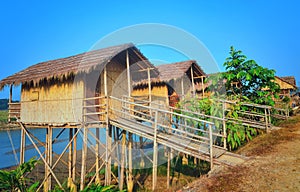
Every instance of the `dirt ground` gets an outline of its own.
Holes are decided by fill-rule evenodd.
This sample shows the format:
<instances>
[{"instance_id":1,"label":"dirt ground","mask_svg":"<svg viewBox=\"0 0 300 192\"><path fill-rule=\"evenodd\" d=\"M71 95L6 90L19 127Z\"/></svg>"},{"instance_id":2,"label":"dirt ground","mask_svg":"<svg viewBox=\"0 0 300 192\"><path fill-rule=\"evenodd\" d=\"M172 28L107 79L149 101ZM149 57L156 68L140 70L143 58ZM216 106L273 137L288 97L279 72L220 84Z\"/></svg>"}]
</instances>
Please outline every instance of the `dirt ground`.
<instances>
[{"instance_id":1,"label":"dirt ground","mask_svg":"<svg viewBox=\"0 0 300 192\"><path fill-rule=\"evenodd\" d=\"M275 130L268 134L264 134L257 137L248 144L236 152L250 157L250 159L240 165L233 167L216 167L210 174L203 176L189 184L179 191L202 191L266 191L300 191L300 115L293 117L286 122L280 125L281 129Z\"/></svg>"}]
</instances>

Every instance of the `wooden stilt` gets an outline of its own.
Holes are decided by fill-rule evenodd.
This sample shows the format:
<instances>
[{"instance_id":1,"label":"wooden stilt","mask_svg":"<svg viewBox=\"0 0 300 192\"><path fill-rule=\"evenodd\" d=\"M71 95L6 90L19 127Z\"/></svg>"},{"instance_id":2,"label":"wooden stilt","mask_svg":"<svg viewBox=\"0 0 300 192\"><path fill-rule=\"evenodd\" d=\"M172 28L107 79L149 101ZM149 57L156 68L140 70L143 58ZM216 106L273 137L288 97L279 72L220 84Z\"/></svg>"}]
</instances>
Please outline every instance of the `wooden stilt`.
<instances>
[{"instance_id":1,"label":"wooden stilt","mask_svg":"<svg viewBox=\"0 0 300 192\"><path fill-rule=\"evenodd\" d=\"M48 159L49 163L48 162L50 169L52 169L53 155L52 156L53 152L52 144L53 132L53 128L50 126L48 126L48 143L49 141L48 146L48 157L49 161ZM48 173L50 173L50 176L48 178L48 191L50 191L52 186L51 184L53 183L51 183L52 177L49 169Z\"/></svg>"},{"instance_id":2,"label":"wooden stilt","mask_svg":"<svg viewBox=\"0 0 300 192\"><path fill-rule=\"evenodd\" d=\"M212 170L213 166L213 143L212 130L212 126L213 125L209 124L209 139L210 147L209 145L210 153L210 167Z\"/></svg>"},{"instance_id":3,"label":"wooden stilt","mask_svg":"<svg viewBox=\"0 0 300 192\"><path fill-rule=\"evenodd\" d=\"M119 178L119 189L122 190L124 186L124 178L125 162L125 155L126 145L125 147L126 143L126 132L124 129L122 132L122 140L121 144L122 142L121 157L121 168Z\"/></svg>"},{"instance_id":4,"label":"wooden stilt","mask_svg":"<svg viewBox=\"0 0 300 192\"><path fill-rule=\"evenodd\" d=\"M171 161L170 156L170 148L166 149L168 150L167 153L167 162L168 160L167 165L167 189L171 188L170 187L170 175L171 165L170 167L171 162L169 161Z\"/></svg>"},{"instance_id":5,"label":"wooden stilt","mask_svg":"<svg viewBox=\"0 0 300 192\"><path fill-rule=\"evenodd\" d=\"M86 168L87 149L87 133L88 135L87 130L88 132L87 128L88 129L84 124L83 132L83 136L82 151L82 159L81 172L80 189L81 190L83 190L85 186L85 182Z\"/></svg>"},{"instance_id":6,"label":"wooden stilt","mask_svg":"<svg viewBox=\"0 0 300 192\"><path fill-rule=\"evenodd\" d=\"M226 117L225 115L226 105L224 100L222 103L222 114L223 122L222 120L223 128L223 137L224 139L223 146L226 151L227 147L227 137L226 122Z\"/></svg>"},{"instance_id":7,"label":"wooden stilt","mask_svg":"<svg viewBox=\"0 0 300 192\"><path fill-rule=\"evenodd\" d=\"M184 87L183 76L181 79L181 99L184 99L184 93L185 95L184 91Z\"/></svg>"},{"instance_id":8,"label":"wooden stilt","mask_svg":"<svg viewBox=\"0 0 300 192\"><path fill-rule=\"evenodd\" d=\"M77 187L75 183L76 179L76 170L77 154L77 135L79 134L76 134L78 130L77 128L74 128L74 134L75 136L73 140L73 155L72 159L73 157L72 164L72 182L73 186L72 184L71 189L72 192L76 192L77 191Z\"/></svg>"},{"instance_id":9,"label":"wooden stilt","mask_svg":"<svg viewBox=\"0 0 300 192\"><path fill-rule=\"evenodd\" d=\"M112 157L111 159L112 147L111 149L112 145L112 129L110 125L108 124L107 123L106 130L106 170L105 181L106 185L110 185L111 181L111 163Z\"/></svg>"},{"instance_id":10,"label":"wooden stilt","mask_svg":"<svg viewBox=\"0 0 300 192\"><path fill-rule=\"evenodd\" d=\"M127 80L128 92L128 96L132 95L131 94L131 84L130 69L130 63L129 59L128 50L126 52L126 60L127 74Z\"/></svg>"},{"instance_id":11,"label":"wooden stilt","mask_svg":"<svg viewBox=\"0 0 300 192\"><path fill-rule=\"evenodd\" d=\"M96 139L97 137L96 142L95 149L96 163L95 161L96 169L96 184L100 184L100 167L99 162L100 164L99 160L100 162L99 155L99 149L100 133L100 128L96 128Z\"/></svg>"},{"instance_id":12,"label":"wooden stilt","mask_svg":"<svg viewBox=\"0 0 300 192\"><path fill-rule=\"evenodd\" d=\"M129 135L128 150L128 173L127 186L127 190L128 192L132 192L133 190L134 185L133 181L132 168L133 168L132 161L132 133L129 132L128 135Z\"/></svg>"},{"instance_id":13,"label":"wooden stilt","mask_svg":"<svg viewBox=\"0 0 300 192\"><path fill-rule=\"evenodd\" d=\"M45 177L46 179L49 173L49 168L48 170L49 162L49 131L47 127L46 130L46 135L45 150L45 163L44 161L45 165ZM49 181L47 178L46 181L44 183L44 192L47 192L49 189Z\"/></svg>"},{"instance_id":14,"label":"wooden stilt","mask_svg":"<svg viewBox=\"0 0 300 192\"><path fill-rule=\"evenodd\" d=\"M205 77L201 76L201 80L202 94L202 99L204 99L204 79L203 78Z\"/></svg>"},{"instance_id":15,"label":"wooden stilt","mask_svg":"<svg viewBox=\"0 0 300 192\"><path fill-rule=\"evenodd\" d=\"M154 134L153 149L153 166L152 177L153 175L152 182L152 190L154 191L156 189L157 181L157 168L158 164L157 166L158 159L157 136L157 127L158 113L159 112L155 111L155 115L154 128L153 126L154 130Z\"/></svg>"},{"instance_id":16,"label":"wooden stilt","mask_svg":"<svg viewBox=\"0 0 300 192\"><path fill-rule=\"evenodd\" d=\"M140 164L140 168L144 168L145 164L144 157L144 155L141 151L140 157L141 159ZM139 136L140 146L139 147L142 152L143 149L143 137L141 136Z\"/></svg>"},{"instance_id":17,"label":"wooden stilt","mask_svg":"<svg viewBox=\"0 0 300 192\"><path fill-rule=\"evenodd\" d=\"M21 136L20 151L20 164L24 163L25 161L25 143L26 145L25 141L26 142L25 136L25 132L22 128L21 131Z\"/></svg>"},{"instance_id":18,"label":"wooden stilt","mask_svg":"<svg viewBox=\"0 0 300 192\"><path fill-rule=\"evenodd\" d=\"M151 77L150 68L147 68L148 83L148 88L149 102L150 104L152 101L152 95L151 90L152 92L151 88L152 90L151 83Z\"/></svg>"},{"instance_id":19,"label":"wooden stilt","mask_svg":"<svg viewBox=\"0 0 300 192\"><path fill-rule=\"evenodd\" d=\"M72 167L73 161L72 163L73 158L72 160L73 154L73 148L71 143L69 146L68 161L68 173L69 171L68 178L68 187L71 187L72 183ZM71 127L69 130L69 141L70 143L73 137L73 130Z\"/></svg>"}]
</instances>

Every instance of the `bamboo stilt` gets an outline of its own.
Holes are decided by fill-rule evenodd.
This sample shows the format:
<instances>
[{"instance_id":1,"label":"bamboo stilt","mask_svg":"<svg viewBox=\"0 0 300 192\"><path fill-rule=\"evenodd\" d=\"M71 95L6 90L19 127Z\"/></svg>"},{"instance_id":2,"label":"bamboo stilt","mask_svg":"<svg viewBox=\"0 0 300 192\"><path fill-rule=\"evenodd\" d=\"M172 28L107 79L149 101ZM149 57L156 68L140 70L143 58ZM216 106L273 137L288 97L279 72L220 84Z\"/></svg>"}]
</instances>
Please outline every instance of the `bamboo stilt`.
<instances>
[{"instance_id":1,"label":"bamboo stilt","mask_svg":"<svg viewBox=\"0 0 300 192\"><path fill-rule=\"evenodd\" d=\"M153 175L152 182L152 190L154 191L156 189L157 181L157 171L158 153L157 136L157 127L158 113L159 112L155 111L155 117L154 128L153 126L154 130L154 134L153 149L153 166L152 177Z\"/></svg>"},{"instance_id":2,"label":"bamboo stilt","mask_svg":"<svg viewBox=\"0 0 300 192\"><path fill-rule=\"evenodd\" d=\"M132 192L133 190L134 185L133 181L132 168L133 168L132 161L132 133L129 132L128 134L129 134L128 151L128 173L127 186L127 190L128 192Z\"/></svg>"},{"instance_id":3,"label":"bamboo stilt","mask_svg":"<svg viewBox=\"0 0 300 192\"><path fill-rule=\"evenodd\" d=\"M122 132L122 142L121 157L121 168L119 178L119 189L122 190L123 190L124 184L124 177L125 161L125 155L126 145L125 147L126 141L126 132L124 129Z\"/></svg>"},{"instance_id":4,"label":"bamboo stilt","mask_svg":"<svg viewBox=\"0 0 300 192\"><path fill-rule=\"evenodd\" d=\"M77 154L77 135L76 135L73 140L73 158L72 162L73 160L72 165L72 179L73 183L75 183L76 177L76 170ZM77 128L74 128L74 134L78 133L77 132Z\"/></svg>"},{"instance_id":5,"label":"bamboo stilt","mask_svg":"<svg viewBox=\"0 0 300 192\"><path fill-rule=\"evenodd\" d=\"M112 148L111 150L112 144L112 129L110 125L108 124L107 123L106 130L106 162L105 183L106 185L110 185L111 181L111 163L112 157L111 159Z\"/></svg>"},{"instance_id":6,"label":"bamboo stilt","mask_svg":"<svg viewBox=\"0 0 300 192\"><path fill-rule=\"evenodd\" d=\"M49 131L47 132L49 133L48 138L48 149L49 147L48 151L49 167L50 167L49 169L52 169L53 155L52 156L53 151L52 144L53 133L53 129L50 125L48 128ZM50 170L47 172L50 173L50 176L48 178L48 189L50 192L52 185L51 186L52 182L51 184L52 177L50 172Z\"/></svg>"},{"instance_id":7,"label":"bamboo stilt","mask_svg":"<svg viewBox=\"0 0 300 192\"><path fill-rule=\"evenodd\" d=\"M9 104L12 103L12 89L13 85L11 83L10 87L9 96L9 101L8 102ZM11 110L9 106L9 110L8 123L12 122L11 121L11 115L10 117L11 112L10 114Z\"/></svg>"},{"instance_id":8,"label":"bamboo stilt","mask_svg":"<svg viewBox=\"0 0 300 192\"><path fill-rule=\"evenodd\" d=\"M201 80L202 94L202 99L204 99L204 82L203 78L205 77L201 76Z\"/></svg>"},{"instance_id":9,"label":"bamboo stilt","mask_svg":"<svg viewBox=\"0 0 300 192\"><path fill-rule=\"evenodd\" d=\"M25 143L26 141L25 136L25 132L22 128L21 131L21 136L20 151L20 164L23 164L25 161L25 147L26 143Z\"/></svg>"},{"instance_id":10,"label":"bamboo stilt","mask_svg":"<svg viewBox=\"0 0 300 192\"><path fill-rule=\"evenodd\" d=\"M100 184L100 169L99 160L100 162L99 155L99 147L100 133L99 128L96 128L96 139L97 137L96 142L95 149L96 163L95 161L96 167L96 184Z\"/></svg>"},{"instance_id":11,"label":"bamboo stilt","mask_svg":"<svg viewBox=\"0 0 300 192\"><path fill-rule=\"evenodd\" d=\"M169 161L171 161L170 156L170 148L166 149L168 150L167 155L167 162L168 160L167 165L167 189L171 188L170 187L170 175L171 165L170 167L171 162Z\"/></svg>"},{"instance_id":12,"label":"bamboo stilt","mask_svg":"<svg viewBox=\"0 0 300 192\"><path fill-rule=\"evenodd\" d=\"M195 88L194 79L193 66L191 66L191 73L192 87L193 97L195 97Z\"/></svg>"},{"instance_id":13,"label":"bamboo stilt","mask_svg":"<svg viewBox=\"0 0 300 192\"><path fill-rule=\"evenodd\" d=\"M73 161L72 163L73 149L72 145L71 143L69 147L68 160L68 173L69 171L68 178L68 185L66 186L71 187L72 183L72 167ZM69 129L69 141L70 143L73 137L73 129Z\"/></svg>"},{"instance_id":14,"label":"bamboo stilt","mask_svg":"<svg viewBox=\"0 0 300 192\"><path fill-rule=\"evenodd\" d=\"M47 127L46 131L46 135L45 148L45 163L44 161L45 165L45 177L46 179L49 173L48 167L49 165L49 131ZM44 183L44 192L47 192L49 189L49 181L47 178L46 181Z\"/></svg>"},{"instance_id":15,"label":"bamboo stilt","mask_svg":"<svg viewBox=\"0 0 300 192\"><path fill-rule=\"evenodd\" d=\"M85 182L86 168L87 149L87 145L88 139L87 141L87 136L88 132L87 134L88 128L85 126L84 125L83 131L83 135L82 152L82 159L81 172L80 189L81 190L83 190L85 186Z\"/></svg>"}]
</instances>

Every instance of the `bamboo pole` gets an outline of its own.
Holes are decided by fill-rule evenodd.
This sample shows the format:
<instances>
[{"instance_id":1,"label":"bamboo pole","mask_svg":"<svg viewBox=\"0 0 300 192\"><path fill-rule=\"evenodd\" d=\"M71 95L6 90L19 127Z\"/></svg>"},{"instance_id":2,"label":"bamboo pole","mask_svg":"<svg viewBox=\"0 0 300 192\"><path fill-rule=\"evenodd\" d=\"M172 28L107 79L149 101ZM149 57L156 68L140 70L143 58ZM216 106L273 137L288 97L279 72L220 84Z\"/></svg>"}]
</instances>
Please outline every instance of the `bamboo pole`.
<instances>
[{"instance_id":1,"label":"bamboo pole","mask_svg":"<svg viewBox=\"0 0 300 192\"><path fill-rule=\"evenodd\" d=\"M152 178L153 176L152 181L152 190L154 191L156 189L157 181L157 168L158 156L157 135L158 113L159 112L155 111L154 128L153 126L154 130L154 134L153 149L153 165Z\"/></svg>"},{"instance_id":2,"label":"bamboo pole","mask_svg":"<svg viewBox=\"0 0 300 192\"><path fill-rule=\"evenodd\" d=\"M72 144L69 145L68 161L68 173L69 171L68 178L68 187L71 187L72 185L72 167L73 161L72 163L73 149ZM71 127L69 130L69 141L70 143L73 137L73 130Z\"/></svg>"},{"instance_id":3,"label":"bamboo pole","mask_svg":"<svg viewBox=\"0 0 300 192\"><path fill-rule=\"evenodd\" d=\"M130 98L131 92L131 84L130 69L130 64L128 50L126 50L126 60L127 74L127 79L128 91L128 95Z\"/></svg>"},{"instance_id":4,"label":"bamboo pole","mask_svg":"<svg viewBox=\"0 0 300 192\"><path fill-rule=\"evenodd\" d=\"M191 65L191 73L192 87L193 97L195 97L195 88L194 79L193 68Z\"/></svg>"},{"instance_id":5,"label":"bamboo pole","mask_svg":"<svg viewBox=\"0 0 300 192\"><path fill-rule=\"evenodd\" d=\"M46 129L46 134L45 149L45 174L44 178L45 177L46 179L49 174L49 168L48 170L49 162L49 140L48 142L49 138L49 131L47 127ZM47 178L46 181L44 183L44 192L47 192L49 189L49 181Z\"/></svg>"},{"instance_id":6,"label":"bamboo pole","mask_svg":"<svg viewBox=\"0 0 300 192\"><path fill-rule=\"evenodd\" d=\"M170 148L168 148L167 159L168 163L167 161L167 189L171 188L170 187L170 173L171 167L170 163L171 165L170 154Z\"/></svg>"},{"instance_id":7,"label":"bamboo pole","mask_svg":"<svg viewBox=\"0 0 300 192\"><path fill-rule=\"evenodd\" d=\"M112 142L112 129L110 125L108 124L107 123L106 132L106 170L105 174L106 172L105 178L106 182L105 180L106 185L110 185L111 181L111 163L112 157L111 159L112 148L111 150Z\"/></svg>"},{"instance_id":8,"label":"bamboo pole","mask_svg":"<svg viewBox=\"0 0 300 192\"><path fill-rule=\"evenodd\" d=\"M50 126L48 126L48 131L49 129L48 134L49 132L48 139L48 149L49 147L48 152L49 165L50 169L52 169L53 155L52 156L53 151L52 144L53 132L53 128ZM48 178L48 188L49 192L51 189L51 185L52 187L51 182L52 178L51 173L50 176ZM48 173L50 173L50 171L49 169Z\"/></svg>"},{"instance_id":9,"label":"bamboo pole","mask_svg":"<svg viewBox=\"0 0 300 192\"><path fill-rule=\"evenodd\" d=\"M11 114L10 103L12 103L12 89L13 85L11 84L10 84L9 99L9 103L8 101L9 105L9 111L8 115L9 113L8 118L8 123L12 122L11 121L11 117L12 119Z\"/></svg>"},{"instance_id":10,"label":"bamboo pole","mask_svg":"<svg viewBox=\"0 0 300 192\"><path fill-rule=\"evenodd\" d=\"M23 164L25 161L25 148L26 142L25 144L26 140L25 136L25 132L22 128L21 131L21 136L20 151L20 164Z\"/></svg>"},{"instance_id":11,"label":"bamboo pole","mask_svg":"<svg viewBox=\"0 0 300 192\"><path fill-rule=\"evenodd\" d=\"M184 99L184 87L183 76L181 79L181 99Z\"/></svg>"},{"instance_id":12,"label":"bamboo pole","mask_svg":"<svg viewBox=\"0 0 300 192\"><path fill-rule=\"evenodd\" d=\"M213 165L213 138L212 134L213 136L212 131L212 126L213 125L209 124L209 139L210 147L209 145L210 149L210 167L212 171Z\"/></svg>"},{"instance_id":13,"label":"bamboo pole","mask_svg":"<svg viewBox=\"0 0 300 192\"><path fill-rule=\"evenodd\" d=\"M222 115L223 119L222 121L223 127L223 131L224 143L223 143L225 151L227 148L227 137L226 122L225 112L226 108L224 100L222 103Z\"/></svg>"},{"instance_id":14,"label":"bamboo pole","mask_svg":"<svg viewBox=\"0 0 300 192\"><path fill-rule=\"evenodd\" d=\"M88 132L87 134L88 129L87 126L84 125L83 131L83 135L82 152L82 159L81 172L80 189L81 190L83 190L85 186L85 182L86 168L87 149L87 136Z\"/></svg>"},{"instance_id":15,"label":"bamboo pole","mask_svg":"<svg viewBox=\"0 0 300 192\"><path fill-rule=\"evenodd\" d=\"M204 83L203 76L201 76L201 80L202 94L202 99L204 99Z\"/></svg>"},{"instance_id":16,"label":"bamboo pole","mask_svg":"<svg viewBox=\"0 0 300 192\"><path fill-rule=\"evenodd\" d=\"M121 169L119 179L119 189L122 190L123 190L124 184L124 177L125 161L125 152L126 148L125 150L126 138L126 132L124 129L122 132L122 142L121 157Z\"/></svg>"},{"instance_id":17,"label":"bamboo pole","mask_svg":"<svg viewBox=\"0 0 300 192\"><path fill-rule=\"evenodd\" d=\"M149 101L150 105L152 101L152 97L151 88L152 90L151 85L151 79L150 68L147 68L148 83L148 89Z\"/></svg>"},{"instance_id":18,"label":"bamboo pole","mask_svg":"<svg viewBox=\"0 0 300 192\"><path fill-rule=\"evenodd\" d=\"M132 160L132 133L128 132L129 141L128 144L128 169L127 190L128 192L132 192L133 190L134 183L133 182L132 167L133 169Z\"/></svg>"},{"instance_id":19,"label":"bamboo pole","mask_svg":"<svg viewBox=\"0 0 300 192\"><path fill-rule=\"evenodd\" d=\"M96 139L97 137L96 142L95 149L96 163L95 161L96 167L96 184L100 184L100 174L99 159L100 161L99 156L99 143L100 135L99 128L96 128Z\"/></svg>"},{"instance_id":20,"label":"bamboo pole","mask_svg":"<svg viewBox=\"0 0 300 192\"><path fill-rule=\"evenodd\" d=\"M269 121L268 117L267 108L265 108L264 112L265 110L265 125L266 131L268 134L269 130L268 121Z\"/></svg>"},{"instance_id":21,"label":"bamboo pole","mask_svg":"<svg viewBox=\"0 0 300 192\"><path fill-rule=\"evenodd\" d=\"M74 128L74 134L76 134L75 136L73 140L73 156L72 171L72 179L73 183L75 183L76 177L76 170L77 154L77 135L79 135L75 133L77 133L78 129L77 131L77 128ZM77 189L76 185L75 188Z\"/></svg>"}]
</instances>

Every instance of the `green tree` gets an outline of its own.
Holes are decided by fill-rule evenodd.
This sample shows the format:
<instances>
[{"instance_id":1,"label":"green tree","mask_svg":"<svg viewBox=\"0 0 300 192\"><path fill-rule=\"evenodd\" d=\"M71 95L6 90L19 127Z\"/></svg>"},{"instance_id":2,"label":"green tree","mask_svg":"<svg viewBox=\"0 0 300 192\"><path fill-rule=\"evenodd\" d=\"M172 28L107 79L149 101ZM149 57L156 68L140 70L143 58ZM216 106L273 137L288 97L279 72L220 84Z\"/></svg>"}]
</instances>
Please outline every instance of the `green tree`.
<instances>
[{"instance_id":1,"label":"green tree","mask_svg":"<svg viewBox=\"0 0 300 192\"><path fill-rule=\"evenodd\" d=\"M234 96L240 99L241 101L245 99L249 100L254 103L259 104L269 105L273 106L274 102L273 97L278 98L279 86L275 81L275 70L265 68L259 65L253 60L247 60L247 57L239 50L235 50L231 45L229 55L224 64L226 71L223 76L226 80L225 84L227 96Z\"/></svg>"}]
</instances>

